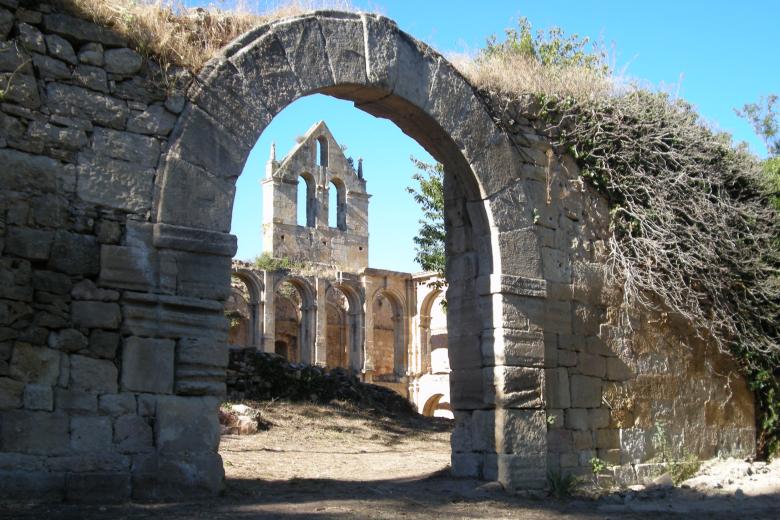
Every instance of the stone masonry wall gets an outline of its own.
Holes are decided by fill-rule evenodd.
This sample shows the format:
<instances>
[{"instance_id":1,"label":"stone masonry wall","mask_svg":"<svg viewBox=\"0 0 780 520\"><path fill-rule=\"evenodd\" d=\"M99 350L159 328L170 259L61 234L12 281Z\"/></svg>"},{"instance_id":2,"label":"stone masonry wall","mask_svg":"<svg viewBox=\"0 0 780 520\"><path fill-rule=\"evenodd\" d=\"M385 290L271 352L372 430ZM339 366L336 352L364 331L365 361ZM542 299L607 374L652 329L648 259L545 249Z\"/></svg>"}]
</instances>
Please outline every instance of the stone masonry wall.
<instances>
[{"instance_id":1,"label":"stone masonry wall","mask_svg":"<svg viewBox=\"0 0 780 520\"><path fill-rule=\"evenodd\" d=\"M547 411L548 472L585 475L591 472L590 460L595 456L613 467L617 481L631 484L647 476L648 465L658 454L652 438L661 432L676 458L694 454L703 459L719 455L740 457L751 456L755 450L755 415L753 395L733 360L696 335L688 325L667 314L636 309L631 317L631 333L618 327L621 292L606 276L608 228L608 209L605 200L579 178L578 167L570 157L550 147L541 122L529 117L529 98L510 102L497 96L486 97L496 118L517 143L534 146L539 152L538 200L546 202L525 210L535 212L534 226L543 240L541 267L547 282L547 300L539 312L544 312L545 376L545 406ZM518 259L522 258L521 243L517 244Z\"/></svg>"},{"instance_id":2,"label":"stone masonry wall","mask_svg":"<svg viewBox=\"0 0 780 520\"><path fill-rule=\"evenodd\" d=\"M184 330L189 326L186 313L198 314L204 303L156 300L144 292L153 271L165 270L172 284L200 284L201 265L187 264L174 256L149 260L133 254L134 247L153 241L150 225L155 169L185 99L180 95L167 96L163 88L149 79L158 72L110 30L56 12L47 6L0 0L0 270L0 493L3 497L110 501L163 494L165 486L183 479L212 492L221 488L222 461L214 451L219 440L215 396L223 393L227 355L218 343L221 333L193 334L190 340L166 338L133 326L133 317L161 312ZM224 330L223 319L205 318L204 329ZM199 365L187 367L187 360L197 357Z\"/></svg>"},{"instance_id":3,"label":"stone masonry wall","mask_svg":"<svg viewBox=\"0 0 780 520\"><path fill-rule=\"evenodd\" d=\"M605 201L582 184L573 161L556 153L527 117L525 108L487 97L481 101L445 60L383 18L325 12L261 28L235 41L201 76L186 98L161 88L154 63L146 62L113 32L42 5L0 1L0 305L0 491L3 496L81 500L118 500L219 492L224 475L219 454L218 400L225 392L227 323L222 306L229 293L235 238L228 234L235 183L249 149L274 115L291 101L316 91L351 99L369 113L390 118L444 163L451 401L456 422L453 440L453 473L500 481L510 489L544 487L548 472L587 473L592 455L627 465L627 480L637 473L634 464L651 458L649 435L661 421L668 421L667 431L692 451L750 454L754 427L752 398L734 368L678 323L657 323L652 316L639 316L634 338L617 335L604 267L608 214Z\"/></svg>"}]
</instances>

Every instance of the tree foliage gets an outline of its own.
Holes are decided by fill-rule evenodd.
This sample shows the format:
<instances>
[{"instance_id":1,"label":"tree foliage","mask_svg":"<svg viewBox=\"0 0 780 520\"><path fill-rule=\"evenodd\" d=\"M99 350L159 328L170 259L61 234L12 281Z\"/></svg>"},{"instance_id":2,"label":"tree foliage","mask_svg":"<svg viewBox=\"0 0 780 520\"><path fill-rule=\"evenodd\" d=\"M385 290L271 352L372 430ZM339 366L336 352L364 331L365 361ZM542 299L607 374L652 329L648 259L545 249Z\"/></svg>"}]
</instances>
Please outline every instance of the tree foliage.
<instances>
[{"instance_id":1,"label":"tree foliage","mask_svg":"<svg viewBox=\"0 0 780 520\"><path fill-rule=\"evenodd\" d=\"M416 253L415 261L426 271L435 271L443 276L445 265L445 258L444 243L445 237L444 216L443 167L440 163L432 164L421 161L414 157L410 157L414 167L419 171L411 177L417 182L417 187L406 187L408 191L423 211L423 218L419 221L420 227L418 233L414 238Z\"/></svg>"}]
</instances>

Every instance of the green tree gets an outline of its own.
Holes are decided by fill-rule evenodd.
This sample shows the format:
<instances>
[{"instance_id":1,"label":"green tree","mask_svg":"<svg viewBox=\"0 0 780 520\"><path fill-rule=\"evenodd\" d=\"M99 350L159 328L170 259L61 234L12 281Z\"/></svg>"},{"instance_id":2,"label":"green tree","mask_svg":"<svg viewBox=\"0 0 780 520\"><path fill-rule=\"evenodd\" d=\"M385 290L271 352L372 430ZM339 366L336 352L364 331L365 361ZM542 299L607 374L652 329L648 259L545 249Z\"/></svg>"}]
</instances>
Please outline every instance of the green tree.
<instances>
[{"instance_id":1,"label":"green tree","mask_svg":"<svg viewBox=\"0 0 780 520\"><path fill-rule=\"evenodd\" d=\"M776 108L779 98L775 93L760 98L758 102L745 104L741 109L735 109L736 114L751 123L755 132L764 142L769 157L762 164L767 186L771 194L774 206L780 211L780 114Z\"/></svg>"},{"instance_id":2,"label":"green tree","mask_svg":"<svg viewBox=\"0 0 780 520\"><path fill-rule=\"evenodd\" d=\"M412 156L410 158L414 166L419 171L411 177L417 182L417 187L407 187L407 191L411 194L423 211L423 218L419 221L420 227L418 234L414 238L416 253L415 261L426 271L435 271L443 275L445 266L445 258L444 243L445 237L444 214L443 175L443 166L438 163L432 164L421 161Z\"/></svg>"}]
</instances>

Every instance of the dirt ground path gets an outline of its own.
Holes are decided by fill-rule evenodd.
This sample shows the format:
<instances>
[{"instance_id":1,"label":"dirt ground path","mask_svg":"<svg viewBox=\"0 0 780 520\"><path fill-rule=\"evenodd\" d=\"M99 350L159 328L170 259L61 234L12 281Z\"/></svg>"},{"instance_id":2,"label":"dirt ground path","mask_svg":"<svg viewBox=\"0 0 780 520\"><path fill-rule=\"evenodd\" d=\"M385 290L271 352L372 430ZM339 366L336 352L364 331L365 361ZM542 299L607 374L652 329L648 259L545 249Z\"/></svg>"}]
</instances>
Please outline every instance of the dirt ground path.
<instances>
[{"instance_id":1,"label":"dirt ground path","mask_svg":"<svg viewBox=\"0 0 780 520\"><path fill-rule=\"evenodd\" d=\"M223 435L220 450L225 463L226 487L224 494L217 498L163 504L85 505L68 504L50 505L22 504L0 506L0 517L24 520L41 519L144 519L149 518L239 520L259 518L297 519L302 518L388 519L405 518L436 519L477 518L484 519L517 518L534 520L623 518L657 520L661 518L754 519L780 519L780 496L759 497L727 495L712 498L688 489L685 495L668 493L645 497L638 495L615 495L596 501L581 499L555 500L547 497L532 499L508 495L496 485L469 479L456 479L449 476L449 421L417 418L395 419L382 418L350 408L276 403L261 411L261 416L271 428L254 435Z\"/></svg>"}]
</instances>

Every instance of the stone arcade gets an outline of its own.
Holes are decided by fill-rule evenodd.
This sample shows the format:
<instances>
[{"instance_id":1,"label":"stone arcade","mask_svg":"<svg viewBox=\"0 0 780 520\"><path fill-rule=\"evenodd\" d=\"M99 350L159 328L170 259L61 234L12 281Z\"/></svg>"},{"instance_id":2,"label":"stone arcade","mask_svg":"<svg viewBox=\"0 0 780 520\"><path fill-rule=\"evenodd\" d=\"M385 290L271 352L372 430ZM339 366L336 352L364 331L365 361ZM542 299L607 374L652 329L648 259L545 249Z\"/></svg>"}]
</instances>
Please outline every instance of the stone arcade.
<instances>
[{"instance_id":1,"label":"stone arcade","mask_svg":"<svg viewBox=\"0 0 780 520\"><path fill-rule=\"evenodd\" d=\"M406 273L368 268L368 196L361 162L355 170L323 121L309 130L286 158L277 162L273 146L263 183L263 216L264 253L270 258L293 260L298 267L290 270L271 272L238 260L233 263L233 289L225 310L233 319L228 341L232 345L278 353L292 361L351 368L366 381L390 387L413 402L420 413L451 417L449 391L446 315L442 307L443 289L435 273ZM337 202L338 208L328 208L331 197ZM297 223L298 214L305 214L306 221ZM305 208L297 208L300 199Z\"/></svg>"},{"instance_id":2,"label":"stone arcade","mask_svg":"<svg viewBox=\"0 0 780 520\"><path fill-rule=\"evenodd\" d=\"M732 364L682 323L637 312L632 336L617 335L611 280L605 279L608 210L606 202L582 183L572 159L549 145L522 104L478 94L442 56L403 32L386 17L326 11L272 22L240 37L213 59L181 95L162 92L149 78L154 69L110 30L33 3L18 9L17 0L0 0L0 81L8 85L0 111L0 490L15 497L117 500L219 492L223 484L216 408L225 391L228 322L222 311L228 297L236 238L229 234L235 182L257 137L280 110L306 94L321 93L353 101L358 109L391 120L444 165L451 403L456 422L452 440L452 473L502 481L508 490L545 487L547 473L585 473L593 455L619 465L619 477L630 481L653 454L652 433L660 420L679 445L705 458L719 452L743 456L754 452L754 398Z\"/></svg>"}]
</instances>

